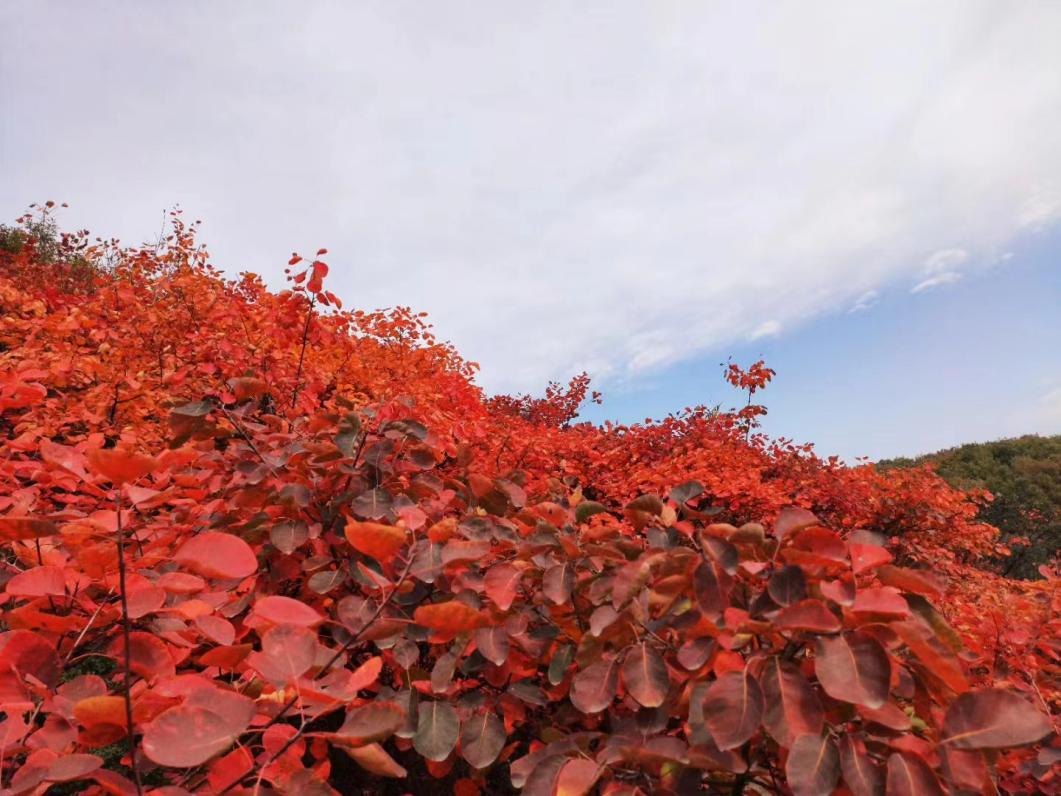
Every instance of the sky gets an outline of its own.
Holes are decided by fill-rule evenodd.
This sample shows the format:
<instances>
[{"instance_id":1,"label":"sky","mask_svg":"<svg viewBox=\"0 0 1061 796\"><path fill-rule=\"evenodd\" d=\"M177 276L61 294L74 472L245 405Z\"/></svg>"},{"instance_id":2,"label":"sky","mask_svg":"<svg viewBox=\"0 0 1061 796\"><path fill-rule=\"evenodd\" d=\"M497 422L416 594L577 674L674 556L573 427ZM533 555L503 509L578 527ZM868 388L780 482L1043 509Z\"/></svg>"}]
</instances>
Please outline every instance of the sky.
<instances>
[{"instance_id":1,"label":"sky","mask_svg":"<svg viewBox=\"0 0 1061 796\"><path fill-rule=\"evenodd\" d=\"M0 1L0 219L13 219L34 200L68 202L61 223L136 243L156 236L164 209L176 205L198 219L216 264L230 272L255 271L279 288L289 252L329 248L329 288L353 307L409 306L429 312L439 334L481 365L479 381L488 391L540 391L546 381L588 371L606 399L583 416L627 422L664 415L689 404L737 401L722 383L720 361L765 359L779 374L765 395L767 430L851 459L921 453L958 443L1028 433L1061 433L1061 18L1056 2L662 2L60 3Z\"/></svg>"}]
</instances>

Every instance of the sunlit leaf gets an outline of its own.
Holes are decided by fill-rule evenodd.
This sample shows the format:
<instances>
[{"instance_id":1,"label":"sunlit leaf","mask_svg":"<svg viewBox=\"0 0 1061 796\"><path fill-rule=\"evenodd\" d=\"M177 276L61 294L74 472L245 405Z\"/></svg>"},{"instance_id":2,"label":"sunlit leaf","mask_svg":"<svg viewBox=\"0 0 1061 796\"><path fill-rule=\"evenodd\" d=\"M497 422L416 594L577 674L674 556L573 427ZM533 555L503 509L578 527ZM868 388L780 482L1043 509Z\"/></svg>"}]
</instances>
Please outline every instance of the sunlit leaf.
<instances>
[{"instance_id":1,"label":"sunlit leaf","mask_svg":"<svg viewBox=\"0 0 1061 796\"><path fill-rule=\"evenodd\" d=\"M121 449L105 449L98 448L87 451L86 460L91 471L117 486L137 480L154 471L157 466L157 461L151 456Z\"/></svg>"},{"instance_id":2,"label":"sunlit leaf","mask_svg":"<svg viewBox=\"0 0 1061 796\"><path fill-rule=\"evenodd\" d=\"M205 577L223 579L239 579L248 577L257 571L258 562L253 550L245 541L234 535L220 532L208 531L197 534L186 541L174 555L174 560L183 567Z\"/></svg>"},{"instance_id":3,"label":"sunlit leaf","mask_svg":"<svg viewBox=\"0 0 1061 796\"><path fill-rule=\"evenodd\" d=\"M357 551L382 563L392 562L407 543L407 533L403 528L372 522L364 522L353 520L348 520L345 527L345 536L350 543Z\"/></svg>"}]
</instances>

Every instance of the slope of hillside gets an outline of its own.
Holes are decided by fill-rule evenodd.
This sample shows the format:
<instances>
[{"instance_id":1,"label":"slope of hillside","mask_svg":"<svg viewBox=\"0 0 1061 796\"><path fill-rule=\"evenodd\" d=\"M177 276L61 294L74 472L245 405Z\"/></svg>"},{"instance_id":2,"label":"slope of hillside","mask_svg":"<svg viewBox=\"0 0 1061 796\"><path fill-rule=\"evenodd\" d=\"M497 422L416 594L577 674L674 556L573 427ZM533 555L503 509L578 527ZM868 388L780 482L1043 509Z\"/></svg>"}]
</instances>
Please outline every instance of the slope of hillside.
<instances>
[{"instance_id":1,"label":"slope of hillside","mask_svg":"<svg viewBox=\"0 0 1061 796\"><path fill-rule=\"evenodd\" d=\"M986 490L993 496L980 510L980 518L1001 530L1003 540L1011 549L1012 555L999 561L1000 572L1012 577L1039 577L1038 568L1061 554L1061 436L1028 435L1019 438L969 444L912 459L893 459L878 464L883 469L929 465L950 484L962 490Z\"/></svg>"},{"instance_id":2,"label":"slope of hillside","mask_svg":"<svg viewBox=\"0 0 1061 796\"><path fill-rule=\"evenodd\" d=\"M749 397L746 407L721 413L695 406L654 423L599 427L573 422L590 386L582 376L541 396L484 396L469 364L412 310L348 311L327 289L326 251L290 258L290 288L272 293L252 274L225 279L178 213L158 245L131 247L53 231L46 218L0 237L0 712L0 786L15 794L68 789L105 793L406 793L436 787L464 796L483 793L642 795L652 793L851 793L1048 792L1059 785L1061 579L1011 581L990 570L1003 550L994 528L977 519L979 496L953 487L927 469L853 468L758 432L758 397L773 375L762 363L727 374Z\"/></svg>"}]
</instances>

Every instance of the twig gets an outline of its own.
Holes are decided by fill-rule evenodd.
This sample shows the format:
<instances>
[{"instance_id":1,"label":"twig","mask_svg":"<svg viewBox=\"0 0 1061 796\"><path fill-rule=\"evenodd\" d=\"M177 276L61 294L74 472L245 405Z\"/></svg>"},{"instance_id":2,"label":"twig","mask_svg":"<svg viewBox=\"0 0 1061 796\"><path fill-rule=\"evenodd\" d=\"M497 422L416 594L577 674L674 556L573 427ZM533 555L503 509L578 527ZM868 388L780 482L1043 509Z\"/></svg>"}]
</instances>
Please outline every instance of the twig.
<instances>
[{"instance_id":1,"label":"twig","mask_svg":"<svg viewBox=\"0 0 1061 796\"><path fill-rule=\"evenodd\" d=\"M317 680L324 676L330 668L361 636L379 617L401 587L410 572L414 557L410 554L401 575L392 588L363 627L355 633L342 645L335 652L312 679ZM256 793L261 779L261 773L280 757L302 737L309 722L304 722L300 728L274 753L258 767L259 775L255 788ZM283 706L279 713L259 730L263 731L277 723L298 702L298 694ZM217 796L221 796L239 784L255 771L253 764L247 771L225 788L218 792Z\"/></svg>"},{"instance_id":2,"label":"twig","mask_svg":"<svg viewBox=\"0 0 1061 796\"><path fill-rule=\"evenodd\" d=\"M115 498L117 518L117 546L119 566L119 586L122 620L122 631L124 651L123 684L123 692L127 729L128 750L136 787L137 795L142 796L142 786L136 760L134 725L131 698L131 682L130 659L131 654L130 625L127 601L123 529L121 523L121 485L116 485Z\"/></svg>"},{"instance_id":3,"label":"twig","mask_svg":"<svg viewBox=\"0 0 1061 796\"><path fill-rule=\"evenodd\" d=\"M302 335L300 355L299 359L291 402L291 408L293 409L295 405L301 385L301 375L303 367L304 356L307 345L308 333L310 322L312 317L315 304L315 298L311 298L307 312Z\"/></svg>"},{"instance_id":4,"label":"twig","mask_svg":"<svg viewBox=\"0 0 1061 796\"><path fill-rule=\"evenodd\" d=\"M68 664L77 648L106 604L105 600L101 602L95 611L91 616L85 626L80 632L74 641L72 648L67 654L64 660L64 666ZM108 592L108 597L113 590Z\"/></svg>"}]
</instances>

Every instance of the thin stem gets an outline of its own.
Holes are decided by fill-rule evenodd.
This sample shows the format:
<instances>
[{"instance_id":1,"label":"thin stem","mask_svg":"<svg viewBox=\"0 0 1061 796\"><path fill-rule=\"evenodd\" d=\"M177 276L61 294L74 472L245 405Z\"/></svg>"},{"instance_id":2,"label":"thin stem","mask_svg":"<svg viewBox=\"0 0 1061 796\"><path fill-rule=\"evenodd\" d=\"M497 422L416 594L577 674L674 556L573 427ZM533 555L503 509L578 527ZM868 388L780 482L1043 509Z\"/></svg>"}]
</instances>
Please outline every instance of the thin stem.
<instances>
[{"instance_id":1,"label":"thin stem","mask_svg":"<svg viewBox=\"0 0 1061 796\"><path fill-rule=\"evenodd\" d=\"M309 327L315 304L315 298L311 298L307 311L302 335L300 355L296 375L295 384L291 401L291 408L293 409L295 405L301 385L301 375L303 367L304 355L306 351Z\"/></svg>"},{"instance_id":2,"label":"thin stem","mask_svg":"<svg viewBox=\"0 0 1061 796\"><path fill-rule=\"evenodd\" d=\"M414 557L410 554L400 576L388 594L381 602L372 616L359 631L354 634L341 646L334 653L315 675L314 680L319 679L324 676L335 662L342 656L379 617L403 584L411 569ZM257 768L262 772L278 759L302 737L309 723L303 722L301 726L282 746ZM276 723L294 706L298 699L297 695L286 703L278 714L260 729L264 730ZM257 767L253 766L216 795L220 796L234 788L254 772ZM259 775L255 788L255 792L260 785L261 777Z\"/></svg>"},{"instance_id":3,"label":"thin stem","mask_svg":"<svg viewBox=\"0 0 1061 796\"><path fill-rule=\"evenodd\" d=\"M106 597L99 605L89 619L87 623L75 639L72 647L65 657L64 661L64 665L69 664L77 648L105 606ZM111 592L106 596L109 597Z\"/></svg>"},{"instance_id":4,"label":"thin stem","mask_svg":"<svg viewBox=\"0 0 1061 796\"><path fill-rule=\"evenodd\" d=\"M131 675L130 668L131 646L130 634L131 632L127 601L126 582L126 571L124 549L124 538L121 520L121 486L117 485L115 498L117 517L117 545L119 568L119 586L122 620L122 631L124 652L123 685L123 692L127 729L128 751L138 796L142 796L142 787L136 759L134 728L131 697Z\"/></svg>"}]
</instances>

